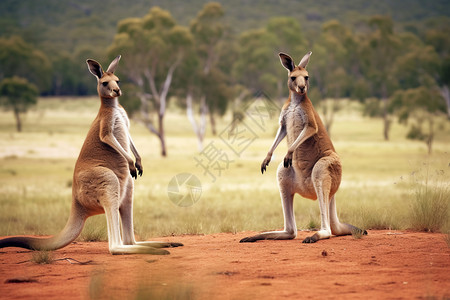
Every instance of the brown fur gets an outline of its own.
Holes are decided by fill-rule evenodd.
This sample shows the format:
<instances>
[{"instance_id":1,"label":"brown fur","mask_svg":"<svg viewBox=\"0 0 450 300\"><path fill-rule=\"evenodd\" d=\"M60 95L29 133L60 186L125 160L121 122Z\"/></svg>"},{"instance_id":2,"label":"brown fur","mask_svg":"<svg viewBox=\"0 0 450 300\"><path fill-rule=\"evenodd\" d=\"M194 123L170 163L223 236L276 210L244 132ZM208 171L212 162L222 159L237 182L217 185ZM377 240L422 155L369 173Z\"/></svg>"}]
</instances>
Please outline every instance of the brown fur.
<instances>
[{"instance_id":1,"label":"brown fur","mask_svg":"<svg viewBox=\"0 0 450 300\"><path fill-rule=\"evenodd\" d=\"M119 78L113 74L120 59L119 55L111 64L105 73L102 68L95 60L87 60L90 72L97 77L97 89L101 103L99 111L86 137L75 166L73 178L72 193L72 207L69 219L64 229L56 236L48 238L12 237L0 240L0 247L20 247L35 250L53 250L64 247L75 239L80 233L87 218L94 215L105 213L107 220L108 229L109 249L112 254L133 254L137 253L160 254L169 254L169 252L158 248L182 246L178 243L144 242L136 242L134 236L132 211L133 203L134 178L143 173L141 158L136 149L129 133L129 120L123 107L119 105L118 98L122 93L119 87ZM130 152L135 156L136 162L132 158Z\"/></svg>"},{"instance_id":2,"label":"brown fur","mask_svg":"<svg viewBox=\"0 0 450 300\"><path fill-rule=\"evenodd\" d=\"M320 118L307 95L309 87L309 76L306 67L312 52L308 52L303 58L297 67L290 56L280 53L281 64L288 70L288 79L289 97L283 106L280 115L280 126L273 144L261 165L261 170L263 174L271 159L273 152L284 137L286 137L289 148L283 162L279 167L277 176L282 200L285 223L284 230L267 232L242 239L241 242L252 242L263 239L294 239L297 233L293 209L293 197L296 192L306 198L318 200L321 214L321 229L311 237L306 238L303 242L308 243L315 242L320 239L329 238L331 234L340 235L351 234L353 230L362 230L348 224L340 223L337 216L334 196L338 189L341 181L342 169L340 160Z\"/></svg>"}]
</instances>

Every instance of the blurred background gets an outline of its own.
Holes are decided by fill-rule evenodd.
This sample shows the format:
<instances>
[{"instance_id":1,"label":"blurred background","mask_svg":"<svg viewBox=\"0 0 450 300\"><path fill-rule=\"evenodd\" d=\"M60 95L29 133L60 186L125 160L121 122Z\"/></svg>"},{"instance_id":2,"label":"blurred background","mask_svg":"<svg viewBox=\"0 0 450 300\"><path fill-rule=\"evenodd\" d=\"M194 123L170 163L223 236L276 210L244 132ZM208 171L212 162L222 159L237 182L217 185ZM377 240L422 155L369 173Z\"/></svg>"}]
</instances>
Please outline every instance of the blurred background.
<instances>
[{"instance_id":1,"label":"blurred background","mask_svg":"<svg viewBox=\"0 0 450 300\"><path fill-rule=\"evenodd\" d=\"M286 71L279 63L278 52L289 53L297 63L308 50L313 52L308 68L311 81L309 94L343 160L344 176L338 200L338 208L344 220L366 228L414 228L422 230L443 230L448 227L450 143L450 3L445 0L364 1L360 0L306 1L155 1L133 0L125 1L1 0L0 8L0 235L30 233L34 234L53 233L63 226L68 215L73 166L87 131L99 107L95 78L87 71L86 58L96 59L106 68L115 55L123 55L117 71L124 95L119 99L132 120L131 133L143 157L144 177L136 182L136 232L143 238L156 235L191 233L232 232L281 228L283 223L275 177L276 166L282 159L287 148L283 143L277 151L266 175L261 176L259 167L275 136L279 109L288 95ZM175 175L186 172L198 176L202 184L201 200L190 207L178 207L167 199L167 184ZM316 202L302 200L295 203L299 228L316 228L320 219ZM87 240L106 237L93 222L84 234ZM255 108L263 107L259 125L251 116ZM431 225L423 220L436 221L438 213L443 213L438 224Z\"/></svg>"}]
</instances>

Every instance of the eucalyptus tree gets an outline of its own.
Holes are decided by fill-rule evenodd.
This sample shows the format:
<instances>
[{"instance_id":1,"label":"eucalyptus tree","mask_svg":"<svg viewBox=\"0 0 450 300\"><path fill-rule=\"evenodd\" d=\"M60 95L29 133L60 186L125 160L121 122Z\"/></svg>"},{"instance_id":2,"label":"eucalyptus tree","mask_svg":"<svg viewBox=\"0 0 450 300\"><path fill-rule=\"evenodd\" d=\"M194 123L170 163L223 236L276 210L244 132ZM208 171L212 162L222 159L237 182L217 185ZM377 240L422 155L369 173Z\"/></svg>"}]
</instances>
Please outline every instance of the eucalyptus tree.
<instances>
[{"instance_id":1,"label":"eucalyptus tree","mask_svg":"<svg viewBox=\"0 0 450 300\"><path fill-rule=\"evenodd\" d=\"M390 101L390 109L396 113L399 119L399 122L405 124L411 123L407 134L407 138L411 139L424 141L427 145L428 153L431 154L432 150L432 146L434 139L436 123L439 122L439 115L445 116L446 112L446 107L438 89L431 89L424 85L419 87L405 90L399 90L392 95Z\"/></svg>"},{"instance_id":2,"label":"eucalyptus tree","mask_svg":"<svg viewBox=\"0 0 450 300\"><path fill-rule=\"evenodd\" d=\"M225 112L228 101L227 97L222 97L228 88L225 83L223 71L218 67L220 60L224 54L224 49L225 37L227 29L223 22L224 11L220 3L214 2L208 2L192 21L190 25L190 30L194 39L194 48L192 54L196 56L196 70L192 70L191 74L195 75L198 80L190 80L186 98L188 116L199 140L199 149L202 148L201 144L203 140L206 129L205 115L209 114L210 123L213 134L216 135L215 115L221 115ZM200 123L196 122L193 116L192 102L193 98L197 98L200 114ZM190 66L193 66L191 62Z\"/></svg>"},{"instance_id":3,"label":"eucalyptus tree","mask_svg":"<svg viewBox=\"0 0 450 300\"><path fill-rule=\"evenodd\" d=\"M300 25L296 19L289 17L276 17L270 19L265 27L246 31L241 34L238 39L239 50L237 59L233 66L233 72L239 83L247 93L254 94L262 91L266 94L275 98L281 98L282 94L285 89L284 85L285 71L279 64L278 52L297 53L302 53L309 50Z\"/></svg>"},{"instance_id":4,"label":"eucalyptus tree","mask_svg":"<svg viewBox=\"0 0 450 300\"><path fill-rule=\"evenodd\" d=\"M446 103L442 91L442 60L439 54L433 46L423 43L418 36L411 33L404 33L399 35L404 53L398 56L393 66L392 71L393 75L397 78L399 88L389 99L389 110L395 114L400 122L409 126L407 137L411 139L421 140L425 142L428 149L428 153L432 153L432 145L434 140L435 128L443 119L439 116L445 116L447 111Z\"/></svg>"},{"instance_id":5,"label":"eucalyptus tree","mask_svg":"<svg viewBox=\"0 0 450 300\"><path fill-rule=\"evenodd\" d=\"M313 101L318 102L320 109L321 107L325 127L329 133L334 120L334 115L340 108L339 100L345 97L349 97L353 88L353 82L355 82L357 73L359 69L358 64L353 60L357 51L357 43L352 32L338 21L333 20L324 24L320 34L313 48L313 53L316 63L310 68L310 72L314 74L313 78L315 78L314 85L319 92L319 99L313 99Z\"/></svg>"},{"instance_id":6,"label":"eucalyptus tree","mask_svg":"<svg viewBox=\"0 0 450 300\"><path fill-rule=\"evenodd\" d=\"M37 103L38 90L34 84L30 83L27 79L18 77L4 78L0 83L0 105L4 107L7 110L12 110L16 121L16 127L18 132L22 132L22 120L21 115L27 112L29 108Z\"/></svg>"},{"instance_id":7,"label":"eucalyptus tree","mask_svg":"<svg viewBox=\"0 0 450 300\"><path fill-rule=\"evenodd\" d=\"M175 20L169 12L154 6L144 18L128 18L119 22L117 32L109 49L110 57L122 53L123 55L121 70L132 83L138 87L137 96L141 102L140 111L141 115L140 119L150 132L154 133L160 141L161 147L161 155L166 156L167 152L164 123L169 93L175 72L185 58L192 44L193 39L188 29L177 24ZM189 74L179 74L179 76L189 76ZM157 121L155 123L153 115L155 113Z\"/></svg>"},{"instance_id":8,"label":"eucalyptus tree","mask_svg":"<svg viewBox=\"0 0 450 300\"><path fill-rule=\"evenodd\" d=\"M433 75L439 87L440 92L447 108L447 118L450 118L450 17L443 17L439 18L434 18L428 23L429 28L424 35L425 44L433 46L439 58L439 63Z\"/></svg>"},{"instance_id":9,"label":"eucalyptus tree","mask_svg":"<svg viewBox=\"0 0 450 300\"><path fill-rule=\"evenodd\" d=\"M8 38L0 38L0 80L7 78L11 78L15 76L27 79L28 82L32 83L41 91L45 91L50 87L51 69L51 63L45 54L41 51L25 41L21 37L15 36Z\"/></svg>"},{"instance_id":10,"label":"eucalyptus tree","mask_svg":"<svg viewBox=\"0 0 450 300\"><path fill-rule=\"evenodd\" d=\"M372 110L369 114L374 116L378 115L383 118L383 135L385 140L389 140L389 132L392 119L388 109L388 100L397 87L397 80L393 74L392 70L395 61L400 52L399 52L401 44L399 38L395 33L392 18L384 16L374 16L369 19L368 23L373 30L363 38L363 44L360 50L359 56L364 74L369 85L370 92L373 97L378 103L371 101L368 102L369 107L379 107L378 111Z\"/></svg>"}]
</instances>

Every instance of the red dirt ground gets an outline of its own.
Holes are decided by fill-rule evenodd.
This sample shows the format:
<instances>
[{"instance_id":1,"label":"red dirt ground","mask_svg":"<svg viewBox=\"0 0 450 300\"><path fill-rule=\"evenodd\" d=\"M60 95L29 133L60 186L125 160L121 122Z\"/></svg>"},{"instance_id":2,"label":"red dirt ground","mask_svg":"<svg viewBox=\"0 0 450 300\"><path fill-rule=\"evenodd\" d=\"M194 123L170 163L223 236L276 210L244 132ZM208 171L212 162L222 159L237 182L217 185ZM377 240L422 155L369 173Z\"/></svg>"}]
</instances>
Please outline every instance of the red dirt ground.
<instances>
[{"instance_id":1,"label":"red dirt ground","mask_svg":"<svg viewBox=\"0 0 450 300\"><path fill-rule=\"evenodd\" d=\"M444 299L450 299L450 249L443 234L402 231L369 231L369 235L357 240L350 236L336 237L313 244L302 244L301 240L311 233L300 231L297 239L286 241L261 241L254 243L239 243L240 239L253 233L224 234L165 237L158 240L182 242L184 247L170 249L171 255L162 256L140 255L114 256L109 254L107 242L76 242L53 253L54 263L42 265L31 262L32 252L14 248L0 249L0 299L7 299L225 299ZM76 263L90 261L86 264Z\"/></svg>"}]
</instances>

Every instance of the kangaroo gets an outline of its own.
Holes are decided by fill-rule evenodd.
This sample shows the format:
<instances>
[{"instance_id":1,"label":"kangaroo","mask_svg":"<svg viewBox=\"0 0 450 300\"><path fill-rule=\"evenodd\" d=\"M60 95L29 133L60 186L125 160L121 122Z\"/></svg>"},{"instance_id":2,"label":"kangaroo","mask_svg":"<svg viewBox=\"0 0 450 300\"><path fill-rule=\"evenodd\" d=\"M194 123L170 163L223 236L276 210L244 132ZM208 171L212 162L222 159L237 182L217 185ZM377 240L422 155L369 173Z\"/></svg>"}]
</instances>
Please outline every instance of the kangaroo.
<instances>
[{"instance_id":1,"label":"kangaroo","mask_svg":"<svg viewBox=\"0 0 450 300\"><path fill-rule=\"evenodd\" d=\"M306 68L312 52L308 52L296 67L292 58L288 54L279 53L281 63L288 71L288 79L289 97L282 108L279 119L280 125L273 143L261 165L261 172L264 173L271 160L272 154L281 141L286 137L289 148L283 162L278 166L277 175L281 198L284 217L284 230L267 232L244 238L239 242L253 242L266 239L293 239L298 235L294 216L293 201L296 192L303 197L314 200L318 199L321 218L321 228L313 235L304 239L302 243L314 243L319 240L329 238L333 235L351 235L355 230L367 235L367 232L356 227L339 221L336 210L335 195L340 185L342 170L340 159L336 152L323 124L307 95L309 87L309 77Z\"/></svg>"},{"instance_id":2,"label":"kangaroo","mask_svg":"<svg viewBox=\"0 0 450 300\"><path fill-rule=\"evenodd\" d=\"M78 237L81 232L87 218L94 215L105 213L107 219L109 250L111 254L155 254L160 255L169 254L169 251L159 248L183 246L181 243L147 242L136 242L134 237L133 220L133 198L134 184L133 179L143 175L143 169L140 156L136 149L129 132L129 120L123 107L119 104L118 97L122 95L119 85L119 79L114 73L121 57L119 54L111 63L105 73L100 64L91 58L86 61L89 70L97 79L97 90L101 101L101 105L97 116L93 122L85 140L76 163L73 176L71 212L67 223L63 230L55 236L48 238L22 237L10 237L0 240L0 248L7 247L19 247L34 250L55 250L66 246ZM135 163L130 154L130 149L136 160Z\"/></svg>"}]
</instances>

